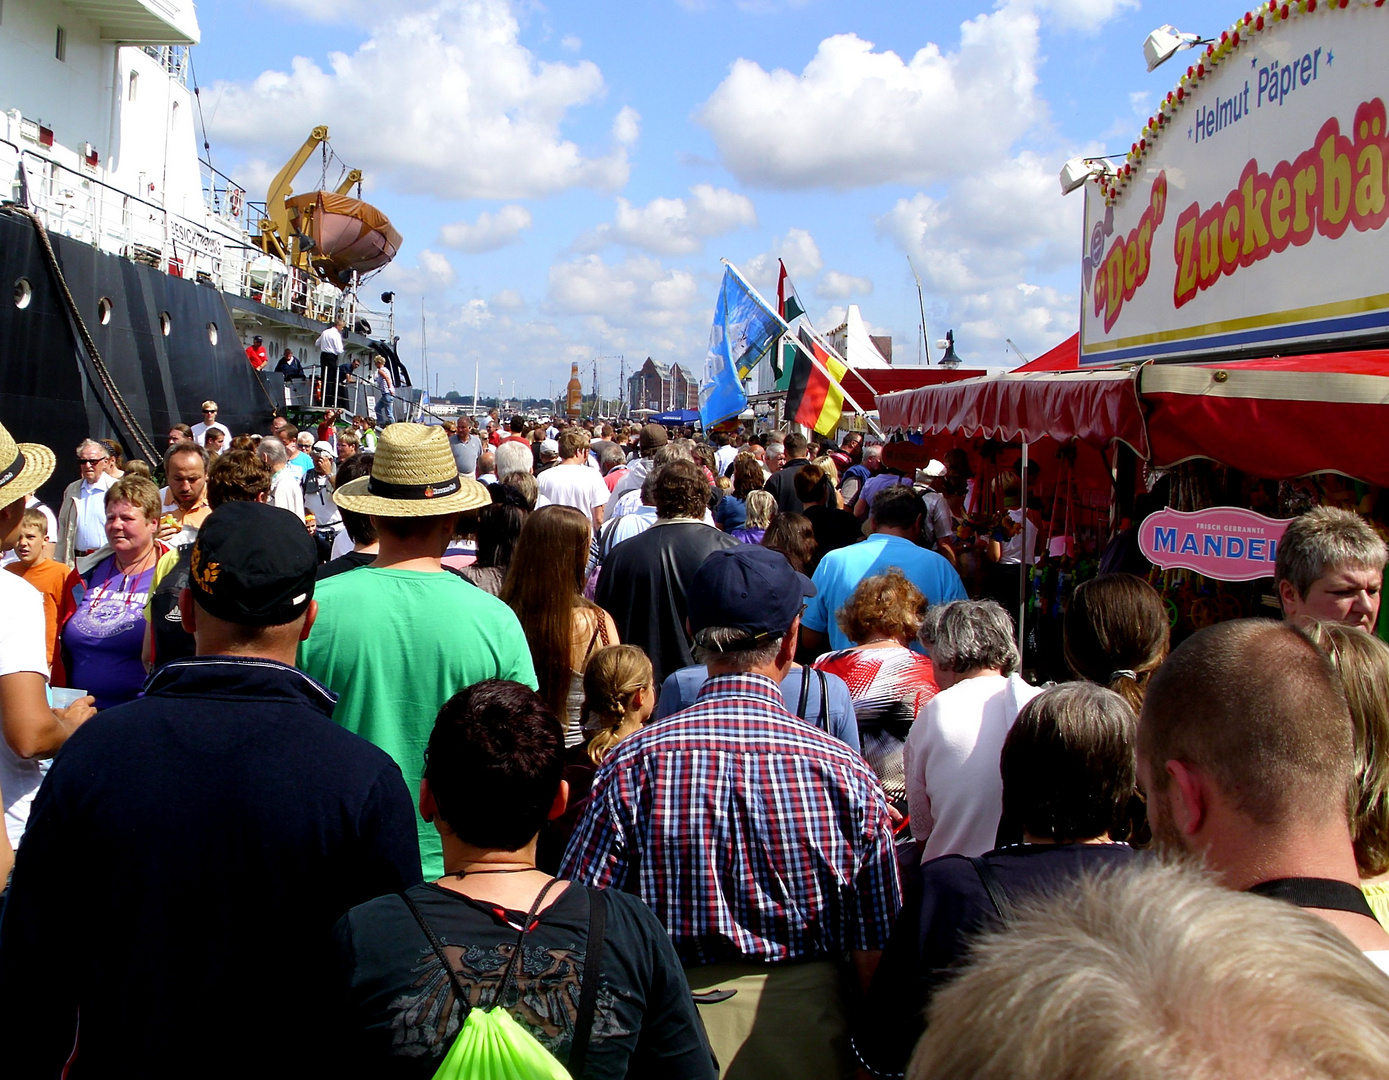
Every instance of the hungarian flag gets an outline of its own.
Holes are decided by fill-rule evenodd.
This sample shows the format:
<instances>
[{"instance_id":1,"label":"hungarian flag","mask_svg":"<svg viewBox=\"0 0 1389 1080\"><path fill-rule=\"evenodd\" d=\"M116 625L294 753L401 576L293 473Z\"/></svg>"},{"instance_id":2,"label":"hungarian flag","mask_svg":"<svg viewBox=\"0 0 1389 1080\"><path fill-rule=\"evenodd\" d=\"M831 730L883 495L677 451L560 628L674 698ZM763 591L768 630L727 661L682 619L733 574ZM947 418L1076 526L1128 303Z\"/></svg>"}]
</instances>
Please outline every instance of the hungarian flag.
<instances>
[{"instance_id":1,"label":"hungarian flag","mask_svg":"<svg viewBox=\"0 0 1389 1080\"><path fill-rule=\"evenodd\" d=\"M788 344L795 354L789 365L789 382L787 390L786 411L787 418L812 429L818 434L828 436L835 432L841 415L843 402L842 379L848 369L809 333L803 326L797 335L804 348ZM820 365L813 364L808 353L813 355Z\"/></svg>"},{"instance_id":2,"label":"hungarian flag","mask_svg":"<svg viewBox=\"0 0 1389 1080\"><path fill-rule=\"evenodd\" d=\"M788 325L805 314L805 310L798 297L794 285L790 280L783 261L779 260L779 269L777 291L777 312ZM792 367L796 352L795 345L788 343L783 343L779 351L773 354L772 361L774 371L776 375L776 389L785 391L789 388Z\"/></svg>"}]
</instances>

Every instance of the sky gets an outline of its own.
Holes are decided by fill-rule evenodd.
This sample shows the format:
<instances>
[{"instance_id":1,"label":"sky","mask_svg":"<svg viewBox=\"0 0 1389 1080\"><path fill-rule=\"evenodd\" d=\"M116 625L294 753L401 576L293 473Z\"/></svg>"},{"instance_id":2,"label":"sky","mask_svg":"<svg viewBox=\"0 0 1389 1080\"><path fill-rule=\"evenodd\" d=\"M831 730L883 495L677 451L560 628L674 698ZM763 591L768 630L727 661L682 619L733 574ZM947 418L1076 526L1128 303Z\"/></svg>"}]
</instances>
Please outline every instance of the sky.
<instances>
[{"instance_id":1,"label":"sky","mask_svg":"<svg viewBox=\"0 0 1389 1080\"><path fill-rule=\"evenodd\" d=\"M922 283L930 359L948 328L966 365L1014 366L1045 351L1077 330L1082 193L1062 197L1057 173L1070 156L1127 151L1154 106L1186 68L1181 58L1148 74L1141 44L1158 24L1216 35L1245 9L1190 0L1029 0L845 3L832 0L655 0L603 3L459 0L205 0L196 7L203 38L192 54L213 165L244 183L254 200L315 124L329 125L333 160L312 159L294 187L302 193L354 166L364 171L363 197L388 215L405 238L399 256L361 288L369 306L393 289L401 358L416 373L427 353L430 390L472 392L476 364L483 392L550 397L578 361L586 392L596 371L605 397L648 356L701 372L725 257L771 298L782 258L816 328L833 329L854 302L873 332L892 335L894 365L921 363L922 317L909 257Z\"/></svg>"}]
</instances>

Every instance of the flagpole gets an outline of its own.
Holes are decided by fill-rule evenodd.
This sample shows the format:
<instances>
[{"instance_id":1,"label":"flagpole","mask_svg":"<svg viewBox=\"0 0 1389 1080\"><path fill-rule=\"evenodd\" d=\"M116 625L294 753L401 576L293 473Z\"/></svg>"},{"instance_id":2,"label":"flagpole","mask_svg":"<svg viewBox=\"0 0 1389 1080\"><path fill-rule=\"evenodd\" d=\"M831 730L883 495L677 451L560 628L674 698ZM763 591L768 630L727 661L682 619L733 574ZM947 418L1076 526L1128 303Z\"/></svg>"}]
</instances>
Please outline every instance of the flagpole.
<instances>
[{"instance_id":1,"label":"flagpole","mask_svg":"<svg viewBox=\"0 0 1389 1080\"><path fill-rule=\"evenodd\" d=\"M803 344L796 335L792 334L789 324L767 302L747 280L735 266L725 258L720 260L726 268L744 287L753 298L782 326L784 337L789 340L811 361L812 365L838 389L843 399L847 402L861 415L879 438L884 438L883 432L863 408L848 392L841 383ZM828 351L832 352L845 366L847 370L853 370L835 350L827 346Z\"/></svg>"}]
</instances>

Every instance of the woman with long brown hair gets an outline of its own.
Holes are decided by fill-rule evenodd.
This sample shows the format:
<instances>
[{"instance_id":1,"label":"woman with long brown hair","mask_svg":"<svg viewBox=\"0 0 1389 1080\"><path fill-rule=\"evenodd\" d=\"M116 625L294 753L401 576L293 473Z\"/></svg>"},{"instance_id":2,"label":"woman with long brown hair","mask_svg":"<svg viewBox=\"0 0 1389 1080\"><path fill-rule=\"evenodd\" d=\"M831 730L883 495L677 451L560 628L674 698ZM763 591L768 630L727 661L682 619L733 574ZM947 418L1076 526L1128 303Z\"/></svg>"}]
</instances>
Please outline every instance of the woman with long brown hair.
<instances>
[{"instance_id":1,"label":"woman with long brown hair","mask_svg":"<svg viewBox=\"0 0 1389 1080\"><path fill-rule=\"evenodd\" d=\"M541 697L564 723L566 747L584 741L579 719L583 698L582 674L587 660L597 646L618 644L618 631L610 615L582 596L592 533L588 516L570 506L552 505L537 509L526 518L499 597L512 607L521 622L534 662Z\"/></svg>"},{"instance_id":2,"label":"woman with long brown hair","mask_svg":"<svg viewBox=\"0 0 1389 1080\"><path fill-rule=\"evenodd\" d=\"M1064 652L1067 665L1078 678L1101 685L1121 695L1137 713L1141 709L1148 680L1168 655L1170 627L1167 611L1159 594L1147 581L1125 572L1097 576L1077 587L1068 603L1063 623Z\"/></svg>"}]
</instances>

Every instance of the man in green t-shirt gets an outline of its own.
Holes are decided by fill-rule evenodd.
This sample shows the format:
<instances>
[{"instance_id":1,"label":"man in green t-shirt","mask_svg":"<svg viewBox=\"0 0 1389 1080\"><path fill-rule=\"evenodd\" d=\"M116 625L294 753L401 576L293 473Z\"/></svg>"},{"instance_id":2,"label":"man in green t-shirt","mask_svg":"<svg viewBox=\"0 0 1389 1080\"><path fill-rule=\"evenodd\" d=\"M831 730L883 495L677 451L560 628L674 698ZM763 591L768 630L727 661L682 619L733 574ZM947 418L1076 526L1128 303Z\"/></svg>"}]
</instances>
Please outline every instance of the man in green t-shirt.
<instances>
[{"instance_id":1,"label":"man in green t-shirt","mask_svg":"<svg viewBox=\"0 0 1389 1080\"><path fill-rule=\"evenodd\" d=\"M538 688L531 656L520 622L507 605L445 569L441 561L461 512L488 504L490 498L482 485L460 476L443 428L399 422L382 431L370 476L346 483L333 494L339 507L369 515L379 535L379 553L374 563L325 580L316 588L319 618L298 652L299 667L339 695L333 719L388 752L400 767L413 793L418 794L425 748L439 708L453 695L481 680L501 678ZM424 873L429 880L443 873L438 831L421 819L418 823Z\"/></svg>"}]
</instances>

